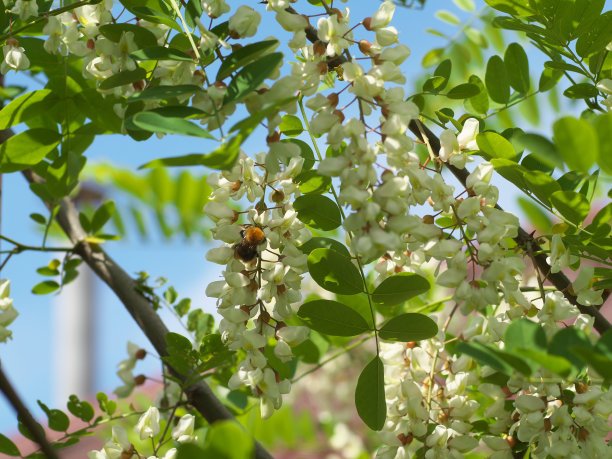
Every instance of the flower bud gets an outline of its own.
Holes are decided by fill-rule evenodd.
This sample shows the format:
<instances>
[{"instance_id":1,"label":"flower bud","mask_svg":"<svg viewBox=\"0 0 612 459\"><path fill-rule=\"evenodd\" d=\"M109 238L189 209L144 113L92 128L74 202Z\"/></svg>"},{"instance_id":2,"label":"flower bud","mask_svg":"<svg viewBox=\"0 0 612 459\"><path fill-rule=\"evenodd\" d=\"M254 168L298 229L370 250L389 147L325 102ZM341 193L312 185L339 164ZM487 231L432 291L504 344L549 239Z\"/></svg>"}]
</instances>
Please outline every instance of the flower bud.
<instances>
[{"instance_id":1,"label":"flower bud","mask_svg":"<svg viewBox=\"0 0 612 459\"><path fill-rule=\"evenodd\" d=\"M152 438L160 432L159 417L159 410L155 406L151 406L145 413L141 415L137 424L134 429L139 436L141 440L145 440L147 438Z\"/></svg>"}]
</instances>

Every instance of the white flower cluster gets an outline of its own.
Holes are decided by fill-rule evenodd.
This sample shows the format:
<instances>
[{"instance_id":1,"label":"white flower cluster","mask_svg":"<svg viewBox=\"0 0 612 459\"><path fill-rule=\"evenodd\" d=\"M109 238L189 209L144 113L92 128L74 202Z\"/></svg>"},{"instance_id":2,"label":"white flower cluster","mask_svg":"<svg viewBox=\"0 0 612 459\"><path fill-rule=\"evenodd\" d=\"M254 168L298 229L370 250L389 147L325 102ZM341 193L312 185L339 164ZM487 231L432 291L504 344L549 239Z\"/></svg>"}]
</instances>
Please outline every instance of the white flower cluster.
<instances>
[{"instance_id":1,"label":"white flower cluster","mask_svg":"<svg viewBox=\"0 0 612 459\"><path fill-rule=\"evenodd\" d=\"M7 328L16 318L19 314L13 305L13 299L9 298L10 292L10 279L2 279L0 282L0 342L5 342L10 338L12 338L12 331L8 330Z\"/></svg>"},{"instance_id":2,"label":"white flower cluster","mask_svg":"<svg viewBox=\"0 0 612 459\"><path fill-rule=\"evenodd\" d=\"M212 233L214 238L225 242L224 246L211 249L206 256L208 260L226 266L222 280L212 282L206 289L207 296L217 298L218 311L223 317L219 325L219 330L225 343L233 350L242 349L246 354L229 382L230 390L246 385L253 390L253 394L260 397L262 417L269 417L282 403L281 395L290 391L290 381L279 377L279 372L270 366L264 352L270 340L274 341L274 353L283 363L293 358L291 349L306 339L309 333L308 327L288 326L284 322L293 315L295 307L301 299L301 278L307 270L306 257L297 247L311 238L311 233L298 218L291 201L300 192L292 179L301 171L304 158L293 156L287 165L273 175L264 164L271 156L260 154L254 159L242 155L231 171L209 175L208 182L213 189L204 211L215 223ZM258 200L257 205L246 212L248 223L243 228L236 224L239 215L228 205L230 199L238 203L244 196L251 204ZM270 208L266 203L266 190L269 190Z\"/></svg>"},{"instance_id":3,"label":"white flower cluster","mask_svg":"<svg viewBox=\"0 0 612 459\"><path fill-rule=\"evenodd\" d=\"M573 383L562 380L546 369L540 368L528 378L515 371L504 387L490 383L482 383L481 379L494 373L492 368L481 366L466 355L448 355L444 349L444 332L435 337L418 343L399 344L382 343L381 357L385 366L385 392L387 404L387 421L379 436L385 445L378 450L376 458L397 459L411 457L420 447L425 447L425 458L460 458L476 448L488 447L492 451L488 457L496 459L512 459L512 446L519 442L531 445L531 458L546 458L610 457L612 449L605 440L610 430L610 416L612 412L612 391L603 392L599 387L580 381ZM558 292L549 292L540 306L536 317L549 337L559 330L558 321L575 318L574 325L590 334L594 319L583 315ZM503 349L502 336L512 317L512 308L506 304L506 310L493 316L475 315L460 334L460 339L487 343ZM476 421L483 423L477 431L473 429Z\"/></svg>"},{"instance_id":4,"label":"white flower cluster","mask_svg":"<svg viewBox=\"0 0 612 459\"><path fill-rule=\"evenodd\" d=\"M124 428L119 425L115 425L112 429L112 436L105 443L103 448L98 451L92 451L88 453L89 459L117 459L125 457L130 457L135 453L140 457L146 457L136 451L134 447L128 439L127 433ZM152 438L160 433L160 412L155 406L151 406L146 412L141 415L134 429L141 440ZM172 439L178 443L194 442L198 438L194 434L195 417L190 414L185 414L180 419L172 431ZM177 456L177 448L171 448L162 456L148 456L148 459L175 459Z\"/></svg>"}]
</instances>

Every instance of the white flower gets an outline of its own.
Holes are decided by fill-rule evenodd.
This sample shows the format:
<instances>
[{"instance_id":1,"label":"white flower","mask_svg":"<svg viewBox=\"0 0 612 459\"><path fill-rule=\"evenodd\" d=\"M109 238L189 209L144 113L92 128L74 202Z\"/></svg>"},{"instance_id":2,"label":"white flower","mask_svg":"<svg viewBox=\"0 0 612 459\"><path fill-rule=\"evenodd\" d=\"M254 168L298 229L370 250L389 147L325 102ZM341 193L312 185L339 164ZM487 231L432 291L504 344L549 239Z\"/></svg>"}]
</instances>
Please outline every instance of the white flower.
<instances>
[{"instance_id":1,"label":"white flower","mask_svg":"<svg viewBox=\"0 0 612 459\"><path fill-rule=\"evenodd\" d=\"M603 303L602 294L601 290L597 291L589 289L594 279L594 267L590 266L581 267L581 268L576 279L572 284L573 289L579 303L586 306L599 305Z\"/></svg>"},{"instance_id":2,"label":"white flower","mask_svg":"<svg viewBox=\"0 0 612 459\"><path fill-rule=\"evenodd\" d=\"M145 413L141 415L134 429L139 436L141 440L153 437L160 432L159 417L159 410L155 406L151 406Z\"/></svg>"},{"instance_id":3,"label":"white flower","mask_svg":"<svg viewBox=\"0 0 612 459\"><path fill-rule=\"evenodd\" d=\"M291 347L297 346L308 338L310 331L309 327L301 326L288 326L280 329L276 332L277 336L287 343Z\"/></svg>"},{"instance_id":4,"label":"white flower","mask_svg":"<svg viewBox=\"0 0 612 459\"><path fill-rule=\"evenodd\" d=\"M0 342L6 342L8 338L12 338L12 332L6 328L9 325L13 322L18 315L17 311L13 305L13 300L9 298L10 292L10 280L6 279L2 279L0 282Z\"/></svg>"},{"instance_id":5,"label":"white flower","mask_svg":"<svg viewBox=\"0 0 612 459\"><path fill-rule=\"evenodd\" d=\"M38 6L36 0L17 0L13 7L10 11L20 17L20 19L24 21L32 17L38 16Z\"/></svg>"},{"instance_id":6,"label":"white flower","mask_svg":"<svg viewBox=\"0 0 612 459\"><path fill-rule=\"evenodd\" d=\"M193 436L194 428L195 418L192 414L187 414L182 416L179 422L172 432L172 438L180 443L193 441L197 438Z\"/></svg>"},{"instance_id":7,"label":"white flower","mask_svg":"<svg viewBox=\"0 0 612 459\"><path fill-rule=\"evenodd\" d=\"M470 118L465 121L461 133L457 137L458 142L461 150L474 150L478 149L478 147L475 139L479 132L479 121L474 118Z\"/></svg>"},{"instance_id":8,"label":"white flower","mask_svg":"<svg viewBox=\"0 0 612 459\"><path fill-rule=\"evenodd\" d=\"M291 32L304 31L309 25L307 20L304 16L297 14L290 13L286 10L282 10L277 13L276 18L277 22L286 30Z\"/></svg>"},{"instance_id":9,"label":"white flower","mask_svg":"<svg viewBox=\"0 0 612 459\"><path fill-rule=\"evenodd\" d=\"M327 17L320 18L317 24L318 32L318 36L320 40L327 43L327 47L326 52L327 56L333 56L337 54L341 54L343 50L349 47L349 43L343 36L348 32L349 28L345 23L339 23L336 14Z\"/></svg>"},{"instance_id":10,"label":"white flower","mask_svg":"<svg viewBox=\"0 0 612 459\"><path fill-rule=\"evenodd\" d=\"M381 28L376 31L376 41L380 46L385 47L392 45L398 41L398 32L395 27L391 26L392 27Z\"/></svg>"},{"instance_id":11,"label":"white flower","mask_svg":"<svg viewBox=\"0 0 612 459\"><path fill-rule=\"evenodd\" d=\"M261 15L252 8L247 6L241 5L234 15L229 20L229 28L230 34L235 34L239 37L244 38L254 36L257 31L257 27L261 21Z\"/></svg>"},{"instance_id":12,"label":"white flower","mask_svg":"<svg viewBox=\"0 0 612 459\"><path fill-rule=\"evenodd\" d=\"M203 12L207 14L209 17L214 18L220 17L221 15L230 11L230 6L226 4L225 0L202 0L202 6Z\"/></svg>"},{"instance_id":13,"label":"white flower","mask_svg":"<svg viewBox=\"0 0 612 459\"><path fill-rule=\"evenodd\" d=\"M380 54L379 58L384 61L388 61L394 63L395 65L399 65L405 61L409 57L411 52L409 47L403 44L399 44L392 48L387 48Z\"/></svg>"},{"instance_id":14,"label":"white flower","mask_svg":"<svg viewBox=\"0 0 612 459\"><path fill-rule=\"evenodd\" d=\"M376 30L387 26L390 22L393 16L395 8L395 4L391 1L387 0L381 4L378 10L374 13L370 19L369 24L369 30Z\"/></svg>"},{"instance_id":15,"label":"white flower","mask_svg":"<svg viewBox=\"0 0 612 459\"><path fill-rule=\"evenodd\" d=\"M607 78L599 81L596 86L599 90L607 94L612 95L612 79L607 79Z\"/></svg>"},{"instance_id":16,"label":"white flower","mask_svg":"<svg viewBox=\"0 0 612 459\"><path fill-rule=\"evenodd\" d=\"M104 446L104 450L107 455L112 458L117 458L121 457L122 453L131 449L131 444L128 439L127 433L123 427L119 425L112 426L112 437L106 441Z\"/></svg>"},{"instance_id":17,"label":"white flower","mask_svg":"<svg viewBox=\"0 0 612 459\"><path fill-rule=\"evenodd\" d=\"M556 273L570 265L571 261L570 256L570 251L567 250L563 243L562 238L560 234L553 234L551 241L551 248L549 257L547 257L547 261L551 267L551 272Z\"/></svg>"},{"instance_id":18,"label":"white flower","mask_svg":"<svg viewBox=\"0 0 612 459\"><path fill-rule=\"evenodd\" d=\"M5 74L12 69L16 72L20 70L25 70L29 68L30 62L26 55L23 47L20 47L18 41L10 37L6 42L6 44L3 48L4 60L0 66L0 73Z\"/></svg>"}]
</instances>

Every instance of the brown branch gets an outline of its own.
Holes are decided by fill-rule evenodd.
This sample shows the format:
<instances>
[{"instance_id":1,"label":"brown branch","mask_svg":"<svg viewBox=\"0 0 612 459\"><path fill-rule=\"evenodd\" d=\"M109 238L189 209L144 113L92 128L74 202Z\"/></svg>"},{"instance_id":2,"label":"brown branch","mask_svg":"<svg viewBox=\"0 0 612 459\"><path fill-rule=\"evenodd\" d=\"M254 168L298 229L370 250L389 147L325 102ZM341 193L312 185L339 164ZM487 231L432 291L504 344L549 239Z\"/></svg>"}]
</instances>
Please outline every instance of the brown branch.
<instances>
[{"instance_id":1,"label":"brown branch","mask_svg":"<svg viewBox=\"0 0 612 459\"><path fill-rule=\"evenodd\" d=\"M168 355L165 336L169 331L148 300L138 292L136 281L130 276L98 245L83 242L87 235L80 224L77 212L71 199L63 198L60 202L60 209L56 216L58 223L75 246L75 253L81 257L97 275L100 279L108 285L118 297L154 347L159 355L163 357ZM185 392L189 401L210 424L220 420L236 420L233 416L215 395L209 386L203 381L199 381L185 388ZM270 459L273 457L255 440L256 454L257 459ZM39 182L43 180L30 170L26 170L23 174L29 182ZM168 366L171 372L182 381L186 381L189 375L183 375Z\"/></svg>"},{"instance_id":2,"label":"brown branch","mask_svg":"<svg viewBox=\"0 0 612 459\"><path fill-rule=\"evenodd\" d=\"M3 370L0 361L0 390L15 410L18 416L19 421L24 425L31 434L34 440L41 448L46 457L52 459L59 459L59 456L46 437L44 431L41 427L35 420L29 410L23 402L6 376Z\"/></svg>"},{"instance_id":3,"label":"brown branch","mask_svg":"<svg viewBox=\"0 0 612 459\"><path fill-rule=\"evenodd\" d=\"M596 307L592 306L584 306L577 302L577 297L570 292L571 283L564 273L560 271L556 273L551 273L551 266L548 264L546 255L542 252L542 248L532 236L519 226L518 229L518 234L514 239L518 246L527 251L528 242L534 254L533 257L538 269L565 297L568 301L579 309L581 313L594 317L594 327L601 334L610 329L612 326ZM440 142L438 137L418 120L412 120L409 125L410 131L423 142L428 141L435 155L438 156L440 148ZM446 164L446 166L472 196L472 191L468 190L466 184L469 173L466 169L460 169L450 164ZM503 210L500 206L496 204L496 209Z\"/></svg>"}]
</instances>

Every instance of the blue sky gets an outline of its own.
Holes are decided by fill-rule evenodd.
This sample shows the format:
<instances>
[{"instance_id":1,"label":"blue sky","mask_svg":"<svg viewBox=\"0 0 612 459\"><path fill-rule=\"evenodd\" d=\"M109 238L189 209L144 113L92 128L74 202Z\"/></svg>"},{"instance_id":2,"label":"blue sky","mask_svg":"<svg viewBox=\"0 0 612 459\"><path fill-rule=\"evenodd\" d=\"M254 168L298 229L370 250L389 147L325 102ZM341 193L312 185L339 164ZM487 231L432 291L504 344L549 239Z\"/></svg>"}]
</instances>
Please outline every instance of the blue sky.
<instances>
[{"instance_id":1,"label":"blue sky","mask_svg":"<svg viewBox=\"0 0 612 459\"><path fill-rule=\"evenodd\" d=\"M27 252L12 258L2 272L2 276L11 279L12 297L20 315L11 327L14 338L6 344L0 344L0 356L4 370L37 416L43 415L36 405L36 400L40 399L51 407L65 408L65 402L59 403L53 399L53 379L54 365L52 345L54 339L53 308L63 297L54 295L38 296L30 293L31 287L43 279L34 270L48 263L53 255L36 252ZM204 296L206 284L219 276L219 266L208 264L205 259L206 246L199 237L190 242L178 240L168 243L157 237L146 244L132 236L128 241L107 243L106 250L130 274L146 269L152 277L164 275L183 297L191 297L193 306L212 312L215 304ZM97 351L96 366L96 389L110 392L120 383L115 374L116 364L126 356L125 345L130 340L150 349L144 336L107 286L98 283L96 287L98 308L96 322L98 326L95 338ZM97 139L87 153L89 161L111 163L123 168L134 168L155 158L197 152L206 153L212 144L202 145L202 141L173 135L138 143L127 137L112 135ZM430 0L424 9L397 8L393 24L400 30L400 40L412 48L412 55L406 63L409 78L421 75L423 71L420 64L422 56L431 48L445 45L445 40L426 33L424 29L433 28L453 34L453 28L432 17L441 3L464 20L468 15L459 10L450 2L438 2ZM18 174L3 175L2 233L23 243L39 245L42 237L28 216L32 212L46 213L42 204L28 189L25 180ZM15 417L4 399L0 397L0 432L7 433L16 427ZM352 2L351 7L352 23L371 14L377 2ZM158 374L159 360L149 357L136 368L138 373ZM13 74L7 75L7 84L21 84L37 90L40 86L22 74ZM272 17L264 15L259 36L274 35L278 30ZM504 183L501 203L506 208L516 212L515 196ZM262 148L261 138L253 137L245 147L248 152ZM177 327L170 315L163 313L164 318ZM233 9L240 3L230 0ZM3 242L2 247L5 251L10 246ZM548 114L544 126L554 114Z\"/></svg>"}]
</instances>

